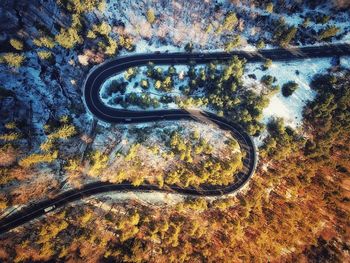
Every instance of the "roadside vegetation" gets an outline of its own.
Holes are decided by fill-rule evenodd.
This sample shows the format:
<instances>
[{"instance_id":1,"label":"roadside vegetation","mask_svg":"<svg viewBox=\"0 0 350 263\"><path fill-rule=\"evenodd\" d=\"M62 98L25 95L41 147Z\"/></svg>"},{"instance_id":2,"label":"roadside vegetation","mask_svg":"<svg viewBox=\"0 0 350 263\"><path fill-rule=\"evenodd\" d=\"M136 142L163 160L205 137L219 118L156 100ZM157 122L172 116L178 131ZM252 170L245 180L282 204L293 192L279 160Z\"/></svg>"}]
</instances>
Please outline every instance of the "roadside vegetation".
<instances>
[{"instance_id":1,"label":"roadside vegetation","mask_svg":"<svg viewBox=\"0 0 350 263\"><path fill-rule=\"evenodd\" d=\"M268 126L269 134L261 151L262 164L270 164L265 168L261 165L252 180L250 189L235 196L211 201L203 199L188 199L171 205L163 206L152 206L137 201L125 203L121 206L105 197L93 198L82 206L77 204L59 210L17 232L1 237L2 243L0 257L5 260L21 261L78 258L95 262L105 260L131 262L175 262L205 258L220 262L265 260L288 261L314 261L321 260L339 262L346 258L349 235L347 228L349 216L346 194L348 188L349 164L349 92L348 85L350 76L349 72L339 72L334 74L315 77L312 86L317 92L317 97L305 107L305 122L308 126L308 139L297 135L280 120L274 120ZM173 154L181 159L181 152L185 153L184 162L190 161L186 154L188 150L194 151L200 141L201 135L196 132L192 134L191 143L184 142L178 131L170 132L166 141L169 148L166 154ZM124 158L129 162L137 161L138 146L132 146ZM287 249L291 253L284 253Z\"/></svg>"},{"instance_id":2,"label":"roadside vegetation","mask_svg":"<svg viewBox=\"0 0 350 263\"><path fill-rule=\"evenodd\" d=\"M171 206L149 206L142 203L128 203L117 209L99 210L101 202L107 203L101 198L93 199L90 205L69 207L49 215L39 223L28 226L34 234L28 236L26 231L14 233L11 237L1 237L6 244L17 244L3 246L1 255L18 260L47 260L54 257L64 259L78 256L94 261L105 259L129 262L156 261L165 261L175 262L198 259L204 257L216 261L251 261L257 258L261 260L292 261L298 260L315 261L320 259L341 262L346 257L344 248L349 237L347 226L349 216L347 206L346 189L349 173L349 111L348 84L350 76L349 72L340 72L336 74L316 76L312 86L317 92L317 96L305 109L306 124L310 127L309 139L303 141L279 120L273 121L269 126L269 135L264 145L271 145L271 139L275 140L278 145L274 148L264 147L261 152L263 161L270 164L266 169L259 168L258 172L251 182L252 186L247 192L243 192L235 197L210 201L203 199L189 199ZM175 151L182 148L180 138L173 132L169 143ZM293 248L293 253L282 253L289 248ZM96 252L91 257L91 248ZM158 252L152 252L156 246ZM319 250L328 252L320 254ZM32 253L22 253L28 250ZM167 250L166 256L162 251Z\"/></svg>"},{"instance_id":3,"label":"roadside vegetation","mask_svg":"<svg viewBox=\"0 0 350 263\"><path fill-rule=\"evenodd\" d=\"M185 128L187 122L166 128L166 124L161 124L153 129L149 127L139 128L135 128L125 139L131 140L135 137L136 141L116 151L108 145L105 145L105 150L93 151L86 163L77 164L72 166L73 159L66 168L68 174L72 176L71 180L76 182L84 179L84 171L83 167L89 167L87 174L93 178L105 181L116 183L129 182L136 186L146 183L156 184L161 188L175 185L185 188L192 186L200 188L202 185L221 186L232 184L236 179L235 174L239 172L242 168L242 163L244 155L235 139L228 134L221 134L225 141L220 141L205 134L201 134L199 129L194 127L202 127L192 124Z\"/></svg>"},{"instance_id":4,"label":"roadside vegetation","mask_svg":"<svg viewBox=\"0 0 350 263\"><path fill-rule=\"evenodd\" d=\"M7 123L8 132L0 135L0 169L1 177L0 186L8 190L3 192L3 209L38 199L28 192L41 188L38 183L46 177L40 171L48 172L47 182L42 186L48 188L39 195L43 196L49 192L59 191L57 182L62 179L58 171L62 172L66 179L66 183L71 187L78 187L89 182L98 181L108 181L114 183L124 183L128 182L135 186L147 183L157 185L161 188L166 188L170 186L189 187L196 187L200 188L204 185L215 187L229 185L236 181L236 175L243 167L244 152L233 137L229 134L216 129L201 131L204 125L191 122L184 122L177 125L162 124L158 127L144 127L136 128L126 133L122 137L117 131L113 133L116 138L108 143L94 143L90 145L90 139L81 135L77 137L78 131L67 116L63 116L57 121L53 120L47 124L45 137L40 145L39 149L28 152L28 141L15 123ZM16 197L17 187L12 189L11 185L19 185L18 189L22 189L21 198ZM82 152L75 148L86 149ZM126 144L127 139L131 142Z\"/></svg>"},{"instance_id":5,"label":"roadside vegetation","mask_svg":"<svg viewBox=\"0 0 350 263\"><path fill-rule=\"evenodd\" d=\"M28 137L27 130L23 128L23 123L10 122L5 124L5 133L0 134L0 187L4 189L1 196L2 200L2 209L16 205L27 204L32 201L47 197L50 193L58 190L59 184L55 175L69 153L69 145L77 132L75 127L67 116L62 116L59 120L48 122L45 128L47 133L38 149L30 150L30 138Z\"/></svg>"}]
</instances>

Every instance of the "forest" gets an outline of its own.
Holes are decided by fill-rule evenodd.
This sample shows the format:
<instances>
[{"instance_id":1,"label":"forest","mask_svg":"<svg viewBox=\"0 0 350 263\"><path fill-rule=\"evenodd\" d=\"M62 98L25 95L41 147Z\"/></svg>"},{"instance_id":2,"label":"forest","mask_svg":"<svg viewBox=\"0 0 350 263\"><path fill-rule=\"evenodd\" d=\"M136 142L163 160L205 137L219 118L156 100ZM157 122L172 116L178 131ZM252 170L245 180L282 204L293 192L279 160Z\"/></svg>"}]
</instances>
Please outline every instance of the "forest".
<instances>
[{"instance_id":1,"label":"forest","mask_svg":"<svg viewBox=\"0 0 350 263\"><path fill-rule=\"evenodd\" d=\"M217 198L185 196L174 193L113 192L83 198L66 206L54 208L43 216L0 236L0 262L9 262L273 262L349 262L350 182L350 76L348 58L315 59L313 73L305 78L306 65L287 75L283 67L290 66L267 59L254 65L235 55L226 63L213 62L203 65L188 62L182 75L177 65L158 66L151 63L144 68L133 67L124 72L122 81L112 81L100 99L113 97L113 103L125 108L132 107L160 109L164 104L175 104L181 108L202 108L216 113L230 122L238 124L253 137L258 147L259 160L257 170L246 186L236 193ZM166 121L144 124L115 125L102 122L93 117L84 105L82 88L91 68L115 57L151 52L192 52L231 51L239 48L258 51L263 48L285 48L343 42L349 35L349 2L340 0L274 1L223 1L179 0L173 1L89 0L0 1L1 21L0 60L0 218L33 203L52 198L65 191L95 182L128 183L133 185L152 184L167 190L170 185L192 188L226 186L236 182L247 152L229 132L195 121ZM279 112L304 99L300 126L295 122L276 116L267 120L264 112L277 96ZM161 95L156 98L150 92L153 88ZM181 85L180 96L171 95ZM277 68L281 76L270 73Z\"/></svg>"},{"instance_id":2,"label":"forest","mask_svg":"<svg viewBox=\"0 0 350 263\"><path fill-rule=\"evenodd\" d=\"M306 129L310 131L308 139L299 138L278 119L268 125L270 134L261 153L263 160L272 164L266 169L261 166L252 181L252 187L236 196L210 201L201 198L197 199L189 198L172 206L150 207L136 201L104 210L100 205L106 197L96 197L83 206L75 205L62 209L39 221L25 227L26 231L14 233L10 236L2 238L1 257L5 260L11 258L16 262L28 260L47 260L54 257L67 261L87 261L162 262L200 262L205 258L210 258L210 262L254 261L258 260L267 261L272 260L277 261L344 262L348 250L349 228L347 227L349 220L348 198L343 183L347 181L349 176L349 88L350 75L347 70L315 77L311 85L317 93L316 98L308 104L304 111ZM178 136L174 132L169 143L177 150L182 149ZM31 231L32 235L26 235L27 231Z\"/></svg>"}]
</instances>

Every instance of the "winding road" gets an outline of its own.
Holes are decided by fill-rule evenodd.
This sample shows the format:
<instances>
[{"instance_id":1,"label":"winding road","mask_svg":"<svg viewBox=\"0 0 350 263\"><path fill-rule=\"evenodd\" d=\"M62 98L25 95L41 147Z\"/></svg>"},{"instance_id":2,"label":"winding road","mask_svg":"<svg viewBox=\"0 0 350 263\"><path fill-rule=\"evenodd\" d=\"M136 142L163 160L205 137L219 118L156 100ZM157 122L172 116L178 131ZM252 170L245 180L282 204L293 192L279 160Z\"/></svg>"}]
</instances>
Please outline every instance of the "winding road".
<instances>
[{"instance_id":1,"label":"winding road","mask_svg":"<svg viewBox=\"0 0 350 263\"><path fill-rule=\"evenodd\" d=\"M151 122L165 120L171 120L190 119L207 123L213 124L222 129L230 131L247 154L243 162L244 167L236 176L236 181L229 186L219 187L205 185L199 189L191 187L183 188L174 185L161 188L155 185L146 184L139 186L134 186L129 183L113 184L106 182L99 182L88 184L79 189L73 189L60 194L51 199L42 201L24 208L19 211L0 219L0 234L4 233L43 215L47 212L77 200L96 194L113 191L151 191L174 192L188 195L215 196L231 193L243 187L253 174L257 163L257 153L252 138L236 124L230 123L226 120L211 113L203 111L188 111L179 109L169 110L143 111L135 111L116 109L109 107L102 102L99 95L100 88L104 81L110 77L131 67L146 65L150 62L157 64L187 64L191 62L201 64L216 60L221 61L229 60L234 55L244 58L249 62L257 62L269 59L281 61L300 59L350 55L350 46L346 44L284 49L269 49L257 51L236 51L229 53L220 52L208 53L163 53L141 54L115 58L91 69L84 83L84 98L87 109L97 118L108 123L130 123Z\"/></svg>"}]
</instances>

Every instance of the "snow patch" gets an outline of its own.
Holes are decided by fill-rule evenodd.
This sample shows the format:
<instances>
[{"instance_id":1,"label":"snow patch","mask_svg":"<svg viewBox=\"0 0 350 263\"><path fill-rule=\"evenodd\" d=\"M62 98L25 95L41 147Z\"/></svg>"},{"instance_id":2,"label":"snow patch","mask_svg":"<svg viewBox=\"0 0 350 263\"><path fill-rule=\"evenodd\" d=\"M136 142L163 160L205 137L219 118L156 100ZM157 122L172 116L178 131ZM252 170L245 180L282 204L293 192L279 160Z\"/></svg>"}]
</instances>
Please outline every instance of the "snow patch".
<instances>
[{"instance_id":1,"label":"snow patch","mask_svg":"<svg viewBox=\"0 0 350 263\"><path fill-rule=\"evenodd\" d=\"M247 63L245 75L252 74L256 76L257 80L255 80L246 76L243 79L245 85L250 86L254 85L255 89L261 87L260 79L265 75L270 75L276 77L277 81L273 83L278 85L282 88L283 84L294 80L300 87L289 97L284 97L281 92L281 91L271 97L269 105L263 112L263 122L266 124L271 117L281 117L285 120L286 124L294 128L296 128L302 124L302 111L307 102L314 99L315 93L309 86L310 82L315 74L320 74L325 72L331 65L331 58L323 58L321 59L307 59L290 62L273 62L273 65L265 71L261 70L263 63Z\"/></svg>"}]
</instances>

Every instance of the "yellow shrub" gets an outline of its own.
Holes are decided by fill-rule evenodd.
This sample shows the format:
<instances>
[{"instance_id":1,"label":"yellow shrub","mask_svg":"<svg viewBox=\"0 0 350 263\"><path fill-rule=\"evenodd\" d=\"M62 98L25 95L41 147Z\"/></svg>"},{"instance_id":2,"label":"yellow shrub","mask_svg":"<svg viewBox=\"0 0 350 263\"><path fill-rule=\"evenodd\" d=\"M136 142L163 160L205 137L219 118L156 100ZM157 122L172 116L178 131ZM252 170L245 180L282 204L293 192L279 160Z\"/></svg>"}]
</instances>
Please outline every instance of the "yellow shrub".
<instances>
[{"instance_id":1,"label":"yellow shrub","mask_svg":"<svg viewBox=\"0 0 350 263\"><path fill-rule=\"evenodd\" d=\"M17 50L22 50L23 48L23 42L16 39L11 39L10 42L11 46L12 46Z\"/></svg>"}]
</instances>

